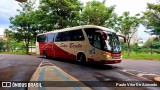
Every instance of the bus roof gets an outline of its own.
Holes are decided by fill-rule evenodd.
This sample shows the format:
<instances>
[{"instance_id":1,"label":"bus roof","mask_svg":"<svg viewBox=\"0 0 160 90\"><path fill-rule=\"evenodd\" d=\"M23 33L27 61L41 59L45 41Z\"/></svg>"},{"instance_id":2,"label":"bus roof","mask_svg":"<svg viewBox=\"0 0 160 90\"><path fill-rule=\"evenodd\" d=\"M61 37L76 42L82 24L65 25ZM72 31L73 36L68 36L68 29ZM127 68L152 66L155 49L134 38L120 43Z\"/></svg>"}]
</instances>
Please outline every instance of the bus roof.
<instances>
[{"instance_id":1,"label":"bus roof","mask_svg":"<svg viewBox=\"0 0 160 90\"><path fill-rule=\"evenodd\" d=\"M101 29L107 31L116 33L115 32L115 31L111 29L106 28L101 26L91 25L83 25L79 26L72 27L61 29L56 30L43 33L37 35L47 34L52 33L61 32L73 30L81 29L90 28L94 28Z\"/></svg>"}]
</instances>

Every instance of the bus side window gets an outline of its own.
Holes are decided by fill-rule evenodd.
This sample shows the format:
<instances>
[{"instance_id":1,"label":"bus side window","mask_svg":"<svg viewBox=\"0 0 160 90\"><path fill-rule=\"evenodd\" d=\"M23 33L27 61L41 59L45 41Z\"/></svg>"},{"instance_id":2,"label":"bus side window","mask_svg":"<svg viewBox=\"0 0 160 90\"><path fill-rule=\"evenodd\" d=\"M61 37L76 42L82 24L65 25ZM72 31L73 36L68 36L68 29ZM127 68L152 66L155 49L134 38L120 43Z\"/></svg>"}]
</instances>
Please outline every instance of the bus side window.
<instances>
[{"instance_id":1,"label":"bus side window","mask_svg":"<svg viewBox=\"0 0 160 90\"><path fill-rule=\"evenodd\" d=\"M56 42L65 41L79 41L84 40L84 36L83 35L82 30L71 30L73 31L60 32L56 35L55 36L55 40Z\"/></svg>"},{"instance_id":2,"label":"bus side window","mask_svg":"<svg viewBox=\"0 0 160 90\"><path fill-rule=\"evenodd\" d=\"M93 45L93 35L89 35L87 36L91 45Z\"/></svg>"},{"instance_id":3,"label":"bus side window","mask_svg":"<svg viewBox=\"0 0 160 90\"><path fill-rule=\"evenodd\" d=\"M65 31L67 32L64 32L63 38L64 36L64 41L71 41L71 38L70 31Z\"/></svg>"},{"instance_id":4,"label":"bus side window","mask_svg":"<svg viewBox=\"0 0 160 90\"><path fill-rule=\"evenodd\" d=\"M84 36L82 30L72 30L74 31L70 31L71 41L80 41L84 40Z\"/></svg>"},{"instance_id":5,"label":"bus side window","mask_svg":"<svg viewBox=\"0 0 160 90\"><path fill-rule=\"evenodd\" d=\"M55 39L56 42L64 41L64 35L63 37L64 33L65 32L58 32Z\"/></svg>"},{"instance_id":6,"label":"bus side window","mask_svg":"<svg viewBox=\"0 0 160 90\"><path fill-rule=\"evenodd\" d=\"M48 42L54 42L54 34L52 32L51 34L47 34Z\"/></svg>"},{"instance_id":7,"label":"bus side window","mask_svg":"<svg viewBox=\"0 0 160 90\"><path fill-rule=\"evenodd\" d=\"M41 35L37 36L37 42L46 42L47 40L46 35Z\"/></svg>"},{"instance_id":8,"label":"bus side window","mask_svg":"<svg viewBox=\"0 0 160 90\"><path fill-rule=\"evenodd\" d=\"M56 36L57 38L58 33L52 33L54 34L53 37L54 35L53 39L54 43L56 40Z\"/></svg>"},{"instance_id":9,"label":"bus side window","mask_svg":"<svg viewBox=\"0 0 160 90\"><path fill-rule=\"evenodd\" d=\"M57 33L55 40L56 42L60 41L60 33Z\"/></svg>"},{"instance_id":10,"label":"bus side window","mask_svg":"<svg viewBox=\"0 0 160 90\"><path fill-rule=\"evenodd\" d=\"M91 45L97 48L102 50L104 45L105 45L101 34L97 31L100 31L96 28L87 28L85 29L84 29L87 35L89 41Z\"/></svg>"},{"instance_id":11,"label":"bus side window","mask_svg":"<svg viewBox=\"0 0 160 90\"><path fill-rule=\"evenodd\" d=\"M99 49L101 49L101 43L100 34L99 33L95 33L94 36L94 41L93 46Z\"/></svg>"}]
</instances>

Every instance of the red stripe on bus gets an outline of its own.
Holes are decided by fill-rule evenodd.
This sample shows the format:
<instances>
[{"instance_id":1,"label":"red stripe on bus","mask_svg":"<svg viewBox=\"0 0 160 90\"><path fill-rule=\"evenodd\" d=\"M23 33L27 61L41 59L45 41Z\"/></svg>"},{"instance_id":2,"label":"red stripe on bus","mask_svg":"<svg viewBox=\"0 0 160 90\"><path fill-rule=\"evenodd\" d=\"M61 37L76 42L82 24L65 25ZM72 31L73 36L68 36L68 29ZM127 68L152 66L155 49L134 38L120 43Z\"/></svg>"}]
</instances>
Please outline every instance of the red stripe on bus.
<instances>
[{"instance_id":1,"label":"red stripe on bus","mask_svg":"<svg viewBox=\"0 0 160 90\"><path fill-rule=\"evenodd\" d=\"M76 56L62 49L54 43L48 42L50 43L45 43L47 42L43 43L39 43L40 53L40 55L43 55L43 51L46 50L48 56L52 57L61 58L65 59L76 60Z\"/></svg>"},{"instance_id":2,"label":"red stripe on bus","mask_svg":"<svg viewBox=\"0 0 160 90\"><path fill-rule=\"evenodd\" d=\"M111 54L112 57L120 57L121 56L121 52L120 54Z\"/></svg>"},{"instance_id":3,"label":"red stripe on bus","mask_svg":"<svg viewBox=\"0 0 160 90\"><path fill-rule=\"evenodd\" d=\"M55 44L53 44L53 46L56 50L55 49L56 53L55 52L56 55L54 56L58 56L56 57L60 58L73 60L76 60L76 56L62 49Z\"/></svg>"}]
</instances>

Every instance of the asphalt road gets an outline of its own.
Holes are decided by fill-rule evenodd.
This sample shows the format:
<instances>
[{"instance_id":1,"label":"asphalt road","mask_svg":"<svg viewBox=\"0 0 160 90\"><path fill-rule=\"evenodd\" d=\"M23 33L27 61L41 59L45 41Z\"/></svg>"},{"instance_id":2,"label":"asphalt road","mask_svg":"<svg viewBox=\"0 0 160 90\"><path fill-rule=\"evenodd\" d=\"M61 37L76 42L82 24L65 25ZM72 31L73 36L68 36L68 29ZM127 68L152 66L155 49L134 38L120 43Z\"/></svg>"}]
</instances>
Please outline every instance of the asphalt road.
<instances>
[{"instance_id":1,"label":"asphalt road","mask_svg":"<svg viewBox=\"0 0 160 90\"><path fill-rule=\"evenodd\" d=\"M0 81L5 81L3 82L8 81L29 81L32 75L38 66L42 61L42 59L40 58L35 57L35 56L19 55L8 55L2 54L4 55L0 55ZM5 88L5 90L23 90L28 88ZM4 88L0 88L0 90L4 90Z\"/></svg>"},{"instance_id":2,"label":"asphalt road","mask_svg":"<svg viewBox=\"0 0 160 90\"><path fill-rule=\"evenodd\" d=\"M81 81L88 86L89 86L93 89L98 90L143 90L160 90L160 87L109 87L101 86L93 87L90 82L98 83L104 83L104 81L153 81L153 78L159 75L160 75L160 61L139 60L123 60L123 62L119 64L105 65L98 65L92 64L82 65L82 64L78 62L65 60L55 59L46 59L50 62L55 65L59 67L69 74ZM36 69L39 64L41 63L44 58L35 56L21 55L12 55L2 54L4 55L0 55L0 81L29 81L32 75ZM24 90L24 88L20 89L19 87L19 90ZM85 82L88 81L90 81L89 82Z\"/></svg>"}]
</instances>

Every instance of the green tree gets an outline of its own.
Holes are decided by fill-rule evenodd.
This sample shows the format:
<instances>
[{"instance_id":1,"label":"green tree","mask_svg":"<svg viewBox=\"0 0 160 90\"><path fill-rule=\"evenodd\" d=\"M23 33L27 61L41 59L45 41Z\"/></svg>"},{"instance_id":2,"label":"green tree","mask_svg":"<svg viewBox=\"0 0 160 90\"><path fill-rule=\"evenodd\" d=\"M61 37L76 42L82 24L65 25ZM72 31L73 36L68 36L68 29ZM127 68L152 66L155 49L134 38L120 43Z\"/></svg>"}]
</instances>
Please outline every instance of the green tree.
<instances>
[{"instance_id":1,"label":"green tree","mask_svg":"<svg viewBox=\"0 0 160 90\"><path fill-rule=\"evenodd\" d=\"M90 24L103 26L107 26L104 24L107 24L105 23L110 21L106 21L108 20L112 17L114 13L113 12L115 7L114 6L110 7L106 7L105 4L105 0L103 2L95 1L87 2L85 7L83 8L81 16L83 22L81 23L84 24ZM108 24L110 23L107 23Z\"/></svg>"},{"instance_id":2,"label":"green tree","mask_svg":"<svg viewBox=\"0 0 160 90\"><path fill-rule=\"evenodd\" d=\"M152 39L154 40L148 40L143 47L151 53L151 54L156 53L160 53L160 40Z\"/></svg>"},{"instance_id":3,"label":"green tree","mask_svg":"<svg viewBox=\"0 0 160 90\"><path fill-rule=\"evenodd\" d=\"M143 21L143 25L145 25L148 29L152 30L150 31L151 35L157 35L160 39L160 1L158 1L157 4L153 4L149 3L147 5L147 9L144 13L143 11L143 18L142 16Z\"/></svg>"},{"instance_id":4,"label":"green tree","mask_svg":"<svg viewBox=\"0 0 160 90\"><path fill-rule=\"evenodd\" d=\"M5 43L3 39L0 39L0 52L3 51L5 51Z\"/></svg>"},{"instance_id":5,"label":"green tree","mask_svg":"<svg viewBox=\"0 0 160 90\"><path fill-rule=\"evenodd\" d=\"M130 13L129 12L124 12L121 17L120 15L117 19L117 23L116 21L117 25L115 25L114 29L117 31L119 31L126 36L126 40L128 51L128 57L130 53L130 43L131 39L136 31L137 31L138 28L140 23L140 18L138 18L139 14L137 14L134 16L130 16Z\"/></svg>"},{"instance_id":6,"label":"green tree","mask_svg":"<svg viewBox=\"0 0 160 90\"><path fill-rule=\"evenodd\" d=\"M13 35L12 31L8 29L5 29L4 34L7 39L6 41L5 39L6 50L9 51L10 51L10 40L12 39L12 35Z\"/></svg>"},{"instance_id":7,"label":"green tree","mask_svg":"<svg viewBox=\"0 0 160 90\"><path fill-rule=\"evenodd\" d=\"M17 39L16 40L20 41L24 41L25 43L26 50L26 54L28 54L29 46L30 41L34 38L33 31L34 33L33 28L33 15L35 0L34 1L30 0L29 0L26 2L18 4L22 7L22 10L17 10L19 11L19 15L14 16L16 17L12 17L10 18L10 22L12 25L10 26L13 31L15 31L12 33L14 33L13 37Z\"/></svg>"},{"instance_id":8,"label":"green tree","mask_svg":"<svg viewBox=\"0 0 160 90\"><path fill-rule=\"evenodd\" d=\"M39 12L39 18L43 18L39 21L39 26L43 27L45 31L50 31L54 29L60 29L68 27L70 27L74 26L79 25L79 14L82 8L82 7L81 3L77 0L41 0L40 2L39 11L36 12Z\"/></svg>"},{"instance_id":9,"label":"green tree","mask_svg":"<svg viewBox=\"0 0 160 90\"><path fill-rule=\"evenodd\" d=\"M17 41L17 40L15 36L13 36L17 34L15 33L11 30L7 29L5 29L4 34L7 39L3 42L5 42L5 48L7 52L14 52L17 48L19 52L20 51L24 51L25 47L24 49L24 45L23 41L19 41L21 42ZM22 44L23 44L23 45L22 46Z\"/></svg>"}]
</instances>

